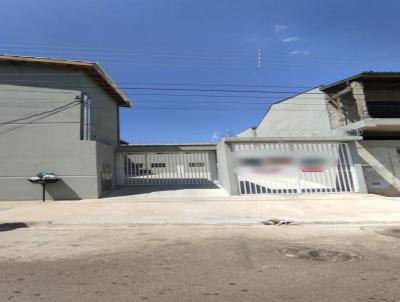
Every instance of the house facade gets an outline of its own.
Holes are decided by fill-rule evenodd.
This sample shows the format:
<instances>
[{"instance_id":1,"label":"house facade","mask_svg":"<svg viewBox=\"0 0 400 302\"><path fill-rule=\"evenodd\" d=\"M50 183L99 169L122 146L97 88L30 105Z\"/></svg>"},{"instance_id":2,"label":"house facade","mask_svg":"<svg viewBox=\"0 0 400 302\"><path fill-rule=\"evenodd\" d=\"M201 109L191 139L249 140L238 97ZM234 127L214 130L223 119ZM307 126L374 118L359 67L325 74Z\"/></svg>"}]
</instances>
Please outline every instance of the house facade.
<instances>
[{"instance_id":1,"label":"house facade","mask_svg":"<svg viewBox=\"0 0 400 302\"><path fill-rule=\"evenodd\" d=\"M14 56L0 56L0 200L36 200L42 198L39 185L30 183L27 179L41 172L53 172L61 180L46 187L47 199L61 200L98 198L119 186L146 186L150 188L185 186L207 187L217 185L223 188L231 195L267 194L373 193L391 196L400 196L400 73L365 72L328 85L317 87L273 104L257 126L249 128L233 137L228 137L217 144L194 144L130 145L120 140L119 129L119 107L131 107L131 102L97 63L46 58Z\"/></svg>"},{"instance_id":2,"label":"house facade","mask_svg":"<svg viewBox=\"0 0 400 302\"><path fill-rule=\"evenodd\" d=\"M30 183L27 179L42 171L55 173L61 180L55 184L47 186L48 199L70 199L97 198L116 186L115 154L119 144L119 106L130 107L130 101L97 63L32 57L10 56L0 56L0 193L0 200L35 200L41 198L41 191L38 185Z\"/></svg>"}]
</instances>

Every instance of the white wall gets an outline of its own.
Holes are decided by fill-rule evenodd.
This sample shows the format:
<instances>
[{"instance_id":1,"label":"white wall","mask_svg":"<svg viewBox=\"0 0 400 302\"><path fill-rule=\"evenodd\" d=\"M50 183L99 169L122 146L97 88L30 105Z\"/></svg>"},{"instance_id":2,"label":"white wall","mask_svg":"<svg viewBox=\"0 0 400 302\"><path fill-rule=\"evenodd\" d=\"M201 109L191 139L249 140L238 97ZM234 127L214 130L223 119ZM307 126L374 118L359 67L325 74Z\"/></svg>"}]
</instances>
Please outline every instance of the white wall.
<instances>
[{"instance_id":1,"label":"white wall","mask_svg":"<svg viewBox=\"0 0 400 302\"><path fill-rule=\"evenodd\" d=\"M357 150L363 166L363 171L368 191L370 193L380 194L390 196L400 196L400 141L390 140L368 140L366 141L361 141L356 144Z\"/></svg>"},{"instance_id":2,"label":"white wall","mask_svg":"<svg viewBox=\"0 0 400 302\"><path fill-rule=\"evenodd\" d=\"M258 126L256 131L257 137L321 137L332 136L329 117L326 105L325 94L319 88L315 88L276 104L272 105Z\"/></svg>"},{"instance_id":3,"label":"white wall","mask_svg":"<svg viewBox=\"0 0 400 302\"><path fill-rule=\"evenodd\" d=\"M245 130L238 134L237 133L237 137L256 137L256 129L252 128L249 128Z\"/></svg>"}]
</instances>

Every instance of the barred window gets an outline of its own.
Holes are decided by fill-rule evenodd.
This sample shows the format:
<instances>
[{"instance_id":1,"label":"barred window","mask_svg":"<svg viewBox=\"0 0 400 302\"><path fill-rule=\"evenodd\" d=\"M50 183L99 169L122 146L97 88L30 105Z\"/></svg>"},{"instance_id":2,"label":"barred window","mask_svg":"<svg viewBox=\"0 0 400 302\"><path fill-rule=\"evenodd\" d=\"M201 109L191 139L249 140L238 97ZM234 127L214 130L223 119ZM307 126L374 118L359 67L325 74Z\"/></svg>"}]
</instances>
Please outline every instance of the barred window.
<instances>
[{"instance_id":1,"label":"barred window","mask_svg":"<svg viewBox=\"0 0 400 302\"><path fill-rule=\"evenodd\" d=\"M192 162L194 163L189 163L189 167L204 167L205 163L204 165L204 162Z\"/></svg>"},{"instance_id":2,"label":"barred window","mask_svg":"<svg viewBox=\"0 0 400 302\"><path fill-rule=\"evenodd\" d=\"M166 167L166 163L151 163L151 167L154 168L164 168Z\"/></svg>"}]
</instances>

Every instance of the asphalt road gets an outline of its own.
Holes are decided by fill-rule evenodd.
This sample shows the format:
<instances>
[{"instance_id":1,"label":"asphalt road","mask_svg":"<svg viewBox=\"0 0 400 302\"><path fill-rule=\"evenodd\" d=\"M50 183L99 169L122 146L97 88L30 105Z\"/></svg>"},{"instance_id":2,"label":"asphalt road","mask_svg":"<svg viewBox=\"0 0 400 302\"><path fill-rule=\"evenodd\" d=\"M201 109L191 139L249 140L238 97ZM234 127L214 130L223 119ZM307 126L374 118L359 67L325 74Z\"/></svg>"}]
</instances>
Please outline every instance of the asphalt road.
<instances>
[{"instance_id":1,"label":"asphalt road","mask_svg":"<svg viewBox=\"0 0 400 302\"><path fill-rule=\"evenodd\" d=\"M400 301L400 226L377 226L335 225L328 226L316 225L300 226L153 226L110 228L105 227L33 228L0 232L0 301L74 301L303 301Z\"/></svg>"}]
</instances>

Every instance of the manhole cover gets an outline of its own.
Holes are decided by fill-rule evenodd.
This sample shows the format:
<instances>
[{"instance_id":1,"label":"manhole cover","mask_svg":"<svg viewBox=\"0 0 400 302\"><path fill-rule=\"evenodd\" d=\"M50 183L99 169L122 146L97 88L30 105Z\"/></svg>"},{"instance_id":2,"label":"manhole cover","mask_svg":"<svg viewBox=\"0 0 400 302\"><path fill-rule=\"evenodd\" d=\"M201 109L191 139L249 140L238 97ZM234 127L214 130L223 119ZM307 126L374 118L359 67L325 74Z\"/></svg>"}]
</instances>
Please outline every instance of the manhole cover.
<instances>
[{"instance_id":1,"label":"manhole cover","mask_svg":"<svg viewBox=\"0 0 400 302\"><path fill-rule=\"evenodd\" d=\"M354 261L359 259L360 257L354 253L347 251L330 250L326 249L315 248L309 247L297 246L295 247L286 247L279 250L279 253L287 257L314 261L335 262L349 262Z\"/></svg>"},{"instance_id":2,"label":"manhole cover","mask_svg":"<svg viewBox=\"0 0 400 302\"><path fill-rule=\"evenodd\" d=\"M362 230L367 231L371 231L377 233L381 235L388 236L393 238L400 239L400 227L394 226L388 226L384 227L361 227Z\"/></svg>"},{"instance_id":3,"label":"manhole cover","mask_svg":"<svg viewBox=\"0 0 400 302\"><path fill-rule=\"evenodd\" d=\"M266 221L261 221L262 224L267 225L287 225L292 224L292 221L284 219L280 219L274 218L273 219L265 220Z\"/></svg>"},{"instance_id":4,"label":"manhole cover","mask_svg":"<svg viewBox=\"0 0 400 302\"><path fill-rule=\"evenodd\" d=\"M379 232L380 233L383 235L384 235L400 239L400 228L389 228L385 229Z\"/></svg>"}]
</instances>

